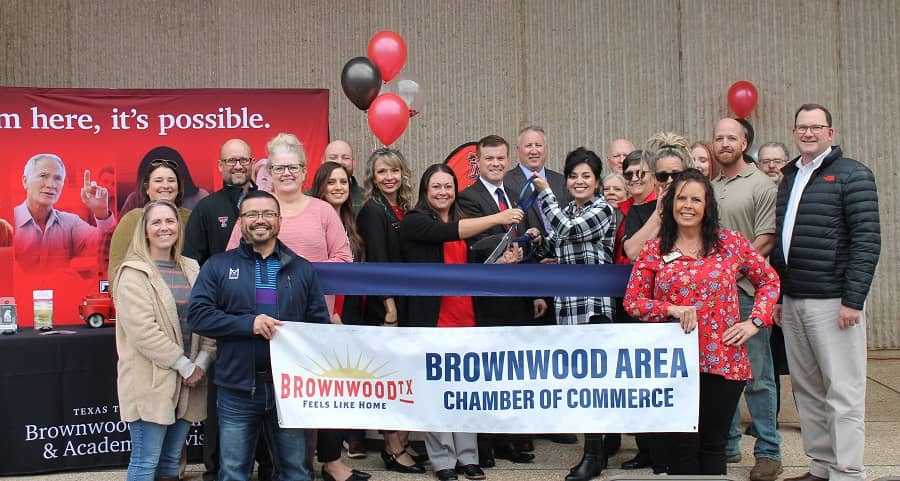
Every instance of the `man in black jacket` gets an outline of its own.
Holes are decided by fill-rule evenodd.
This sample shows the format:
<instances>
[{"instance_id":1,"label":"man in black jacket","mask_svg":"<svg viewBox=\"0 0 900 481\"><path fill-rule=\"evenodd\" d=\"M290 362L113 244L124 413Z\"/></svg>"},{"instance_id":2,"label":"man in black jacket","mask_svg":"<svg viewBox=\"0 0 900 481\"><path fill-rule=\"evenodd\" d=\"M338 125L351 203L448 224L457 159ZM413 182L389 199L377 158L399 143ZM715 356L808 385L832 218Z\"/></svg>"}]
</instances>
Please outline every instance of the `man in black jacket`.
<instances>
[{"instance_id":1,"label":"man in black jacket","mask_svg":"<svg viewBox=\"0 0 900 481\"><path fill-rule=\"evenodd\" d=\"M799 414L805 452L811 459L808 473L784 481L865 480L863 461L866 372L866 335L864 307L880 253L880 227L876 184L871 170L855 160L844 157L839 146L830 146L834 133L831 114L821 105L805 104L795 114L793 136L801 156L783 168L784 178L778 189L776 245L770 259L781 278L783 299L782 322L795 398Z\"/></svg>"},{"instance_id":2,"label":"man in black jacket","mask_svg":"<svg viewBox=\"0 0 900 481\"><path fill-rule=\"evenodd\" d=\"M230 139L224 143L220 149L218 165L223 181L223 188L204 198L195 207L185 228L185 236L184 255L195 259L201 266L211 256L224 251L238 216L238 203L249 190L257 190L251 179L253 159L250 146L243 139Z\"/></svg>"}]
</instances>

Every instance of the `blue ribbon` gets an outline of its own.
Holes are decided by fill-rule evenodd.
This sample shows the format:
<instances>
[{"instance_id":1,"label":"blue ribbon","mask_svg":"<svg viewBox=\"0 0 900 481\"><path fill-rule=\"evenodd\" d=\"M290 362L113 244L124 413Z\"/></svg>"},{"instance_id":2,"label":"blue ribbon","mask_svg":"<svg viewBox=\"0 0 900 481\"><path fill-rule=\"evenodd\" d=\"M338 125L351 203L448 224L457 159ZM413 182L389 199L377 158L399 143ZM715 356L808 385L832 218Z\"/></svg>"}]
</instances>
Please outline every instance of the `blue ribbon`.
<instances>
[{"instance_id":1,"label":"blue ribbon","mask_svg":"<svg viewBox=\"0 0 900 481\"><path fill-rule=\"evenodd\" d=\"M532 185L536 177L533 175L527 179L520 192L517 207L526 212L535 202L539 193L536 189L532 188L530 194L527 198L529 187L533 187Z\"/></svg>"},{"instance_id":2,"label":"blue ribbon","mask_svg":"<svg viewBox=\"0 0 900 481\"><path fill-rule=\"evenodd\" d=\"M354 295L450 296L577 297L623 297L626 284L631 272L631 265L539 264L497 264L491 265L473 264L399 263L313 263L324 293Z\"/></svg>"}]
</instances>

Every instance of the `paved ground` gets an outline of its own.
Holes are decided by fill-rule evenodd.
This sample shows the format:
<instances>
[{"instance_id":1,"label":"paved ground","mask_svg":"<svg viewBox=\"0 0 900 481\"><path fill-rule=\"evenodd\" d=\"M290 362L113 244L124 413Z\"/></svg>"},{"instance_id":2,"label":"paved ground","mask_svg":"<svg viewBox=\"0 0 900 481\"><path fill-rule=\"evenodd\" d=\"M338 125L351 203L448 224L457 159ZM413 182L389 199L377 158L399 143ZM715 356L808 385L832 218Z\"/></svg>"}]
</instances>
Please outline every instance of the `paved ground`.
<instances>
[{"instance_id":1,"label":"paved ground","mask_svg":"<svg viewBox=\"0 0 900 481\"><path fill-rule=\"evenodd\" d=\"M867 397L865 462L867 466L867 479L872 480L887 476L900 480L900 351L871 351L869 355ZM558 445L539 439L536 443L536 462L528 465L516 465L500 459L496 468L487 470L488 479L494 481L531 480L562 480L568 469L580 458L580 445ZM802 450L797 413L790 392L789 377L783 377L782 410L779 421L783 442L784 477L799 475L807 471L808 461ZM90 472L75 472L2 478L20 481L107 481L124 479L124 470L105 470ZM430 472L422 475L404 475L385 471L377 452L373 452L364 460L345 460L350 466L371 472L373 481L434 480ZM624 474L649 476L651 470L629 471L618 469L622 461L632 458L636 450L632 436L625 436L621 451L609 461L612 469L605 470L601 479ZM728 477L737 480L747 480L754 461L752 456L753 438L745 436L742 441L743 462L729 467ZM186 479L199 480L202 466L191 465Z\"/></svg>"}]
</instances>

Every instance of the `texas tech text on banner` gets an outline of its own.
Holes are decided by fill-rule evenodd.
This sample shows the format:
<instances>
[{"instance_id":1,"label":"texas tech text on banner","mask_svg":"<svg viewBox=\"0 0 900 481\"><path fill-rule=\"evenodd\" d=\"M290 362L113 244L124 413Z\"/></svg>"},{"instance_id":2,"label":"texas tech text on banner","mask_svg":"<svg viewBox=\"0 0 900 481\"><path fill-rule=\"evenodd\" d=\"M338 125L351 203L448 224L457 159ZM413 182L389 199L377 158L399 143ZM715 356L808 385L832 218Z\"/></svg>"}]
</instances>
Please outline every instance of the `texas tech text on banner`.
<instances>
[{"instance_id":1,"label":"texas tech text on banner","mask_svg":"<svg viewBox=\"0 0 900 481\"><path fill-rule=\"evenodd\" d=\"M412 328L386 329L381 327L288 323L280 328L271 343L272 366L276 387L279 419L282 427L381 429L428 431L529 433L534 432L684 432L697 430L699 391L698 347L696 333L685 335L678 324L652 324L455 328Z\"/></svg>"}]
</instances>

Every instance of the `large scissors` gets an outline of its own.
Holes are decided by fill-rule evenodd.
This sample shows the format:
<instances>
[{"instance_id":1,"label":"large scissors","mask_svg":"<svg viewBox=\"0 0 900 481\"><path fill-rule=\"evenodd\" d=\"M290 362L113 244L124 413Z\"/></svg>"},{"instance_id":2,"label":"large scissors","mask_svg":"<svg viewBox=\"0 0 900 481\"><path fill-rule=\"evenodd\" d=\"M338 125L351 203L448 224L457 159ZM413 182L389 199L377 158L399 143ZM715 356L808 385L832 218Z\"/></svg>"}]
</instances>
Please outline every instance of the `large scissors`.
<instances>
[{"instance_id":1,"label":"large scissors","mask_svg":"<svg viewBox=\"0 0 900 481\"><path fill-rule=\"evenodd\" d=\"M520 242L527 241L532 238L529 234L518 238L513 238L512 234L516 227L513 223L507 230L500 240L498 244L484 262L484 264L493 264L499 259L513 241ZM532 185L535 175L527 179L520 192L518 203L516 207L526 212L535 202L539 193Z\"/></svg>"}]
</instances>

